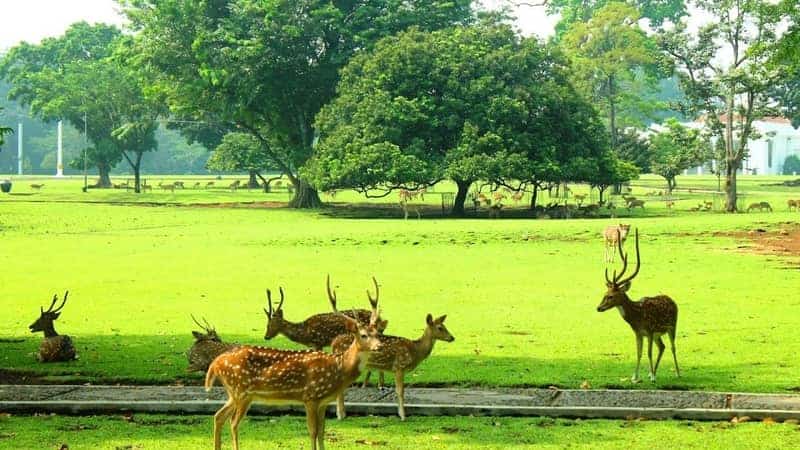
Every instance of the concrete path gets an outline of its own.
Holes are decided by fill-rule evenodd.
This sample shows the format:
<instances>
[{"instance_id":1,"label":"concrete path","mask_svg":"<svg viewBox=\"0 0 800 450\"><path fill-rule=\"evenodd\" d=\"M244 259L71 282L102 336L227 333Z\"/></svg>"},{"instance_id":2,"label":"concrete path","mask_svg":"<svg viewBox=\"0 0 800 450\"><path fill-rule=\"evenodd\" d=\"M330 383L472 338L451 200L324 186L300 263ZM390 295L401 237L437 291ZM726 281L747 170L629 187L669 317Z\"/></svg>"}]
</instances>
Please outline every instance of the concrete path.
<instances>
[{"instance_id":1,"label":"concrete path","mask_svg":"<svg viewBox=\"0 0 800 450\"><path fill-rule=\"evenodd\" d=\"M633 418L715 420L728 420L734 417L748 416L753 419L773 418L777 420L800 419L800 395L670 391L518 389L407 388L405 394L407 415L480 415L503 416L540 416L586 418ZM212 414L221 406L226 396L220 386L207 393L200 387L154 386L4 385L0 385L0 412L19 413L50 412L65 414L95 414L128 412L155 413ZM395 415L396 411L395 394L390 390L352 388L346 394L348 414ZM258 405L251 410L258 415L302 411L301 407L270 407Z\"/></svg>"}]
</instances>

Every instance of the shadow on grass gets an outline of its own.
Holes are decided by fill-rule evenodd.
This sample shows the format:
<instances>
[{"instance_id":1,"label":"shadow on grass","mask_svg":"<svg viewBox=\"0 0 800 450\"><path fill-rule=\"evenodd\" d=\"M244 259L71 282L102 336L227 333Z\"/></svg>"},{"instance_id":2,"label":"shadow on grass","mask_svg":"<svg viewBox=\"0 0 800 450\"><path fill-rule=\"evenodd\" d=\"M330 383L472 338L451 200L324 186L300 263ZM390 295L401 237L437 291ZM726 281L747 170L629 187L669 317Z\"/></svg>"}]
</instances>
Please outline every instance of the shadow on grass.
<instances>
[{"instance_id":1,"label":"shadow on grass","mask_svg":"<svg viewBox=\"0 0 800 450\"><path fill-rule=\"evenodd\" d=\"M633 385L629 380L635 364L634 357L605 356L599 355L591 359L566 358L560 357L546 359L521 356L486 356L469 353L456 355L438 353L438 349L414 371L406 375L406 385L413 387L485 387L550 388L577 389L588 384L591 388L628 389L719 390L766 392L785 392L797 386L769 370L768 365L754 367L752 362L728 365L712 364L682 365L683 377L676 377L670 355L666 354L659 371L657 384L646 381L647 361L644 356L640 375L645 381ZM191 336L175 335L151 336L127 335L123 336L72 336L80 358L71 362L42 364L34 358L41 338L27 336L19 342L0 342L0 384L110 384L169 385L174 384L201 385L202 373L187 373L186 352L192 343ZM253 336L230 336L231 341L281 348L302 348L281 338L268 343ZM387 381L390 385L394 377L388 375Z\"/></svg>"}]
</instances>

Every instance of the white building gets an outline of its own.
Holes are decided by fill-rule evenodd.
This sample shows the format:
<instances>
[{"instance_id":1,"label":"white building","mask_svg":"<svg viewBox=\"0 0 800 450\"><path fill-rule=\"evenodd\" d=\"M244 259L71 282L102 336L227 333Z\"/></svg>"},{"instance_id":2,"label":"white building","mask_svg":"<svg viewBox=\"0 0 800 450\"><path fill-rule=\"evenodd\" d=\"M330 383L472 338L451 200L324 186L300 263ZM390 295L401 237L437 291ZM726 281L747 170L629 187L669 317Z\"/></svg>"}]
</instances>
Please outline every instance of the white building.
<instances>
[{"instance_id":1,"label":"white building","mask_svg":"<svg viewBox=\"0 0 800 450\"><path fill-rule=\"evenodd\" d=\"M794 155L800 157L800 129L794 129L788 119L776 117L767 117L753 122L753 127L760 134L760 138L748 142L748 158L743 161L743 168L739 173L758 175L779 175L783 173L783 165L787 156ZM699 167L686 171L686 174L704 174L704 167ZM703 126L698 121L687 125L694 127Z\"/></svg>"}]
</instances>

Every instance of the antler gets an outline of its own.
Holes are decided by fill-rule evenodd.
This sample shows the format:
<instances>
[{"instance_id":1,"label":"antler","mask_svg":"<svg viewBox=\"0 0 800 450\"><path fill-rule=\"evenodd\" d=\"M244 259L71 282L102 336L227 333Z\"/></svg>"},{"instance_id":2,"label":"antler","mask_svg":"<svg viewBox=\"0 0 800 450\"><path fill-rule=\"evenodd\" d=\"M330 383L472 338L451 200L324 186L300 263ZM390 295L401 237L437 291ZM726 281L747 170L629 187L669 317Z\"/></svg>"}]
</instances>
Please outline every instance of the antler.
<instances>
[{"instance_id":1,"label":"antler","mask_svg":"<svg viewBox=\"0 0 800 450\"><path fill-rule=\"evenodd\" d=\"M329 300L335 312L337 311L337 297L335 292L336 291L331 289L330 282L330 275L328 274L326 279L327 295L328 293Z\"/></svg>"},{"instance_id":2,"label":"antler","mask_svg":"<svg viewBox=\"0 0 800 450\"><path fill-rule=\"evenodd\" d=\"M57 294L54 294L52 302L47 311L45 311L40 306L40 310L42 314L47 313L56 313L60 311L64 307L67 300L68 295L68 291L65 291L65 293L61 304L54 310L53 307L57 303L58 299Z\"/></svg>"},{"instance_id":3,"label":"antler","mask_svg":"<svg viewBox=\"0 0 800 450\"><path fill-rule=\"evenodd\" d=\"M194 322L207 333L210 333L215 330L213 328L207 321L204 317L202 318L205 325L201 324L193 315L194 314L190 314Z\"/></svg>"},{"instance_id":4,"label":"antler","mask_svg":"<svg viewBox=\"0 0 800 450\"><path fill-rule=\"evenodd\" d=\"M373 275L372 279L376 290L376 294L374 298L373 298L368 289L366 292L373 311L377 309L378 305L379 295L379 286L377 281L375 277Z\"/></svg>"},{"instance_id":5,"label":"antler","mask_svg":"<svg viewBox=\"0 0 800 450\"><path fill-rule=\"evenodd\" d=\"M633 274L622 280L617 282L617 284L622 285L631 281L638 274L640 267L640 259L639 240L638 227L635 231L635 237L636 259L636 267ZM623 261L626 268L627 264L627 254ZM621 244L619 244L620 251L621 253ZM622 274L620 274L620 278L622 278ZM624 274L624 268L623 271Z\"/></svg>"},{"instance_id":6,"label":"antler","mask_svg":"<svg viewBox=\"0 0 800 450\"><path fill-rule=\"evenodd\" d=\"M272 306L271 293L270 289L266 289L266 293L268 302L267 303L268 309L264 309L264 311L270 319L272 316L273 310Z\"/></svg>"}]
</instances>

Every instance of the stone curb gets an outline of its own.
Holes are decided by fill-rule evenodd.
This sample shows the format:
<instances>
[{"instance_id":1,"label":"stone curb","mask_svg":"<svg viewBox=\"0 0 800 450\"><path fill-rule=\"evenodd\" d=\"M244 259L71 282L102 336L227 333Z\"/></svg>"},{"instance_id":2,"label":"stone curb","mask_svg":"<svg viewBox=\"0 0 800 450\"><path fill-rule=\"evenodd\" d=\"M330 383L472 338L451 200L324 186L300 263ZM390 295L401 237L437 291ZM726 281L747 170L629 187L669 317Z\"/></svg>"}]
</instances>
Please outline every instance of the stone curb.
<instances>
[{"instance_id":1,"label":"stone curb","mask_svg":"<svg viewBox=\"0 0 800 450\"><path fill-rule=\"evenodd\" d=\"M633 418L707 420L728 420L737 416L748 416L755 420L770 418L777 420L800 419L800 395L675 391L515 389L408 388L406 392L406 408L409 415L434 416L535 416L620 419ZM223 403L225 392L218 387L207 393L199 387L155 386L46 386L0 385L0 412L25 414L38 413L80 414L157 413L180 414L213 414ZM380 391L374 388L352 388L347 391L347 410L349 414L397 415L394 391ZM301 405L274 407L254 404L253 412L257 414L303 413ZM333 416L334 407L330 405L329 412Z\"/></svg>"}]
</instances>

